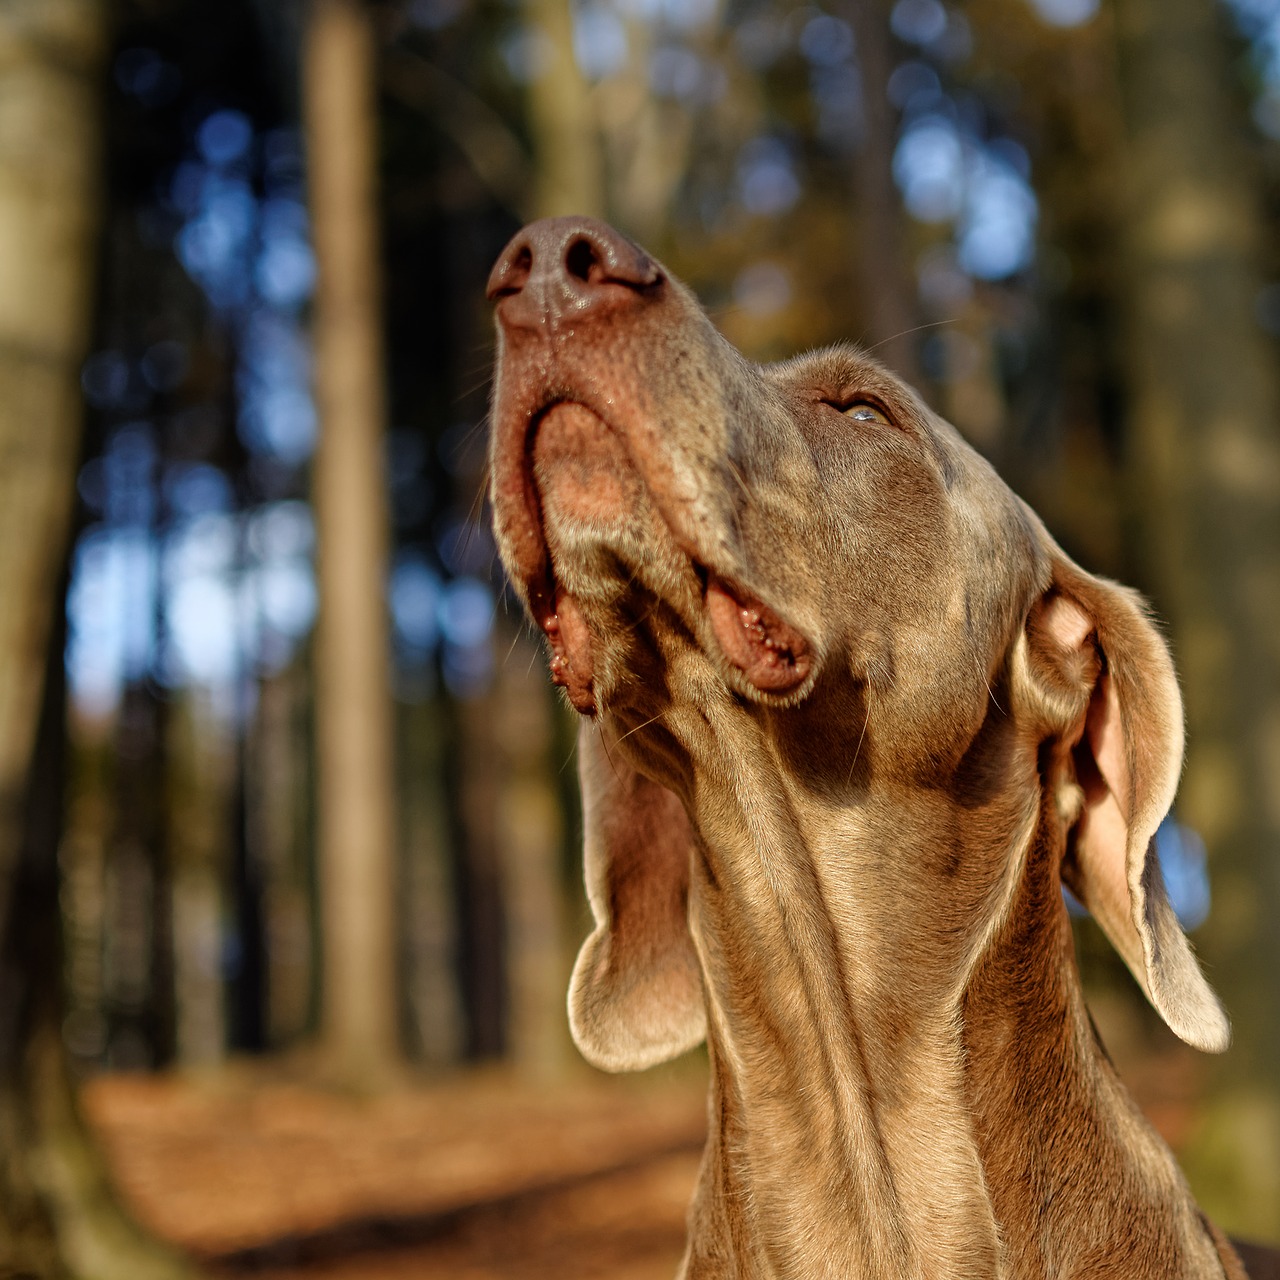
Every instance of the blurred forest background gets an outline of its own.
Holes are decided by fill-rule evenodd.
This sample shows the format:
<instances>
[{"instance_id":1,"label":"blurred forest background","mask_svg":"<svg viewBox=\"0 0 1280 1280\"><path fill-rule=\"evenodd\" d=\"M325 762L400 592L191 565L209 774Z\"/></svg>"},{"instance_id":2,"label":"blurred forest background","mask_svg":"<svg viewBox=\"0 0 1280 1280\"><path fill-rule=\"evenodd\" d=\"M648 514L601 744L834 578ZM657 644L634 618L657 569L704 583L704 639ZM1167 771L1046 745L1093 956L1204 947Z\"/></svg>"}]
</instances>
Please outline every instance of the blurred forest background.
<instances>
[{"instance_id":1,"label":"blurred forest background","mask_svg":"<svg viewBox=\"0 0 1280 1280\"><path fill-rule=\"evenodd\" d=\"M1226 1229L1266 1240L1280 1231L1280 0L40 0L0 3L0 1246L0 1276L138 1280L189 1274L177 1242L218 1268L276 1275L670 1275L698 1146L698 1061L628 1089L590 1077L569 1046L562 1007L569 963L586 926L577 863L572 727L500 577L485 509L485 416L491 337L483 284L493 258L523 220L564 211L606 216L690 281L730 339L760 359L847 337L873 345L987 454L1085 565L1142 587L1166 621L1188 701L1188 768L1161 849L1179 910L1237 1029L1231 1053L1208 1062L1173 1042L1086 921L1078 936L1096 1018L1119 1064L1182 1158L1203 1205ZM168 1245L133 1227L108 1188L102 1150L131 1207Z\"/></svg>"}]
</instances>

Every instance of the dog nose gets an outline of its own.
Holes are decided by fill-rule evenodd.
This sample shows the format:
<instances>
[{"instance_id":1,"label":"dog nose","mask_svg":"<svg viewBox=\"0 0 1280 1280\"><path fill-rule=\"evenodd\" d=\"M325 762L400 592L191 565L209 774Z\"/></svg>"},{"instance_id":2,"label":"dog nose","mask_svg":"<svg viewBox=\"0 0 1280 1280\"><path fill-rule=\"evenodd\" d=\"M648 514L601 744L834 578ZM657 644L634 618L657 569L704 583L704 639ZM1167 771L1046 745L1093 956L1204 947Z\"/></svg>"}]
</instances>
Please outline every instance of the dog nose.
<instances>
[{"instance_id":1,"label":"dog nose","mask_svg":"<svg viewBox=\"0 0 1280 1280\"><path fill-rule=\"evenodd\" d=\"M507 327L532 328L631 307L660 293L665 279L655 263L645 252L606 223L583 217L543 219L527 226L514 237L501 254L490 275L486 296L496 303L499 320Z\"/></svg>"}]
</instances>

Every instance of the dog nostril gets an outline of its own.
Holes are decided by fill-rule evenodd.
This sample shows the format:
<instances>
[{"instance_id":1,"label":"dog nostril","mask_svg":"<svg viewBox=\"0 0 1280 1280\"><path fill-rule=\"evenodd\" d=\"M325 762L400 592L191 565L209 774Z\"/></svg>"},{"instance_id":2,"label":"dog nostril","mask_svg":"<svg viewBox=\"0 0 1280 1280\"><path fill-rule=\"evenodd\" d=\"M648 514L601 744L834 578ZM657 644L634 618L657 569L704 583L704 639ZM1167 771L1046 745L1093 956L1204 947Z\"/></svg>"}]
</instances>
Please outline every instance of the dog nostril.
<instances>
[{"instance_id":1,"label":"dog nostril","mask_svg":"<svg viewBox=\"0 0 1280 1280\"><path fill-rule=\"evenodd\" d=\"M566 249L564 261L569 275L586 283L591 283L592 269L599 266L601 262L596 246L586 237L579 237Z\"/></svg>"},{"instance_id":2,"label":"dog nostril","mask_svg":"<svg viewBox=\"0 0 1280 1280\"><path fill-rule=\"evenodd\" d=\"M585 219L547 219L529 225L511 241L495 265L486 287L489 300L505 304L499 312L500 321L509 327L536 327L553 321L567 307L578 317L591 308L610 310L634 302L639 294L649 301L658 299L662 277L654 262L636 246L608 226Z\"/></svg>"},{"instance_id":3,"label":"dog nostril","mask_svg":"<svg viewBox=\"0 0 1280 1280\"><path fill-rule=\"evenodd\" d=\"M524 245L502 271L499 282L490 289L490 299L499 299L520 293L527 283L533 266L532 250L528 245Z\"/></svg>"}]
</instances>

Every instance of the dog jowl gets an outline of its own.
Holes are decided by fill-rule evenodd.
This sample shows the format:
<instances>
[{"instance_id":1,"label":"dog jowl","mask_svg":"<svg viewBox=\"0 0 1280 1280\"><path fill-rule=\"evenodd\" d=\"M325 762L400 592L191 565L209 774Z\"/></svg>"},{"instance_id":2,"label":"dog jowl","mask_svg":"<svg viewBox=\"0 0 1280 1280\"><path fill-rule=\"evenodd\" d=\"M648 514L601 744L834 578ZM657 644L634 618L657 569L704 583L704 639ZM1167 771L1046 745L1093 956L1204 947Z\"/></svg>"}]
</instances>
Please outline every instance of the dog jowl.
<instances>
[{"instance_id":1,"label":"dog jowl","mask_svg":"<svg viewBox=\"0 0 1280 1280\"><path fill-rule=\"evenodd\" d=\"M690 1215L685 1277L1243 1276L1234 1253L1198 1211L1169 1151L1136 1111L1100 1049L1083 1004L1060 886L1083 899L1172 1030L1200 1049L1223 1050L1229 1027L1167 903L1151 837L1172 801L1182 757L1182 706L1167 649L1136 595L1075 565L988 465L906 385L852 346L764 366L747 361L716 331L690 292L641 249L598 221L556 218L526 227L503 252L490 277L499 337L491 438L492 501L502 561L548 648L551 674L579 713L587 886L597 926L579 954L570 989L570 1024L583 1054L607 1070L647 1067L706 1040L711 1069L711 1131Z\"/></svg>"}]
</instances>

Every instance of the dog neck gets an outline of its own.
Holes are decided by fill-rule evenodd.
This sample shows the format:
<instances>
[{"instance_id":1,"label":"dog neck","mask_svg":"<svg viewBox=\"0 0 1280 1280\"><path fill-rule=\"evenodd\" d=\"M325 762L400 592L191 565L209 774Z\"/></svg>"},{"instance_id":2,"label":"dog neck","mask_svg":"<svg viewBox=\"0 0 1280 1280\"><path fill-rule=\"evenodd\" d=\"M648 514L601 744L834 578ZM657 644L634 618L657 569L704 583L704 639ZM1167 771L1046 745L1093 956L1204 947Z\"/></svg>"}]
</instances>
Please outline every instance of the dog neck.
<instances>
[{"instance_id":1,"label":"dog neck","mask_svg":"<svg viewBox=\"0 0 1280 1280\"><path fill-rule=\"evenodd\" d=\"M943 793L905 793L855 807L799 804L765 750L735 752L732 772L704 771L693 818L702 839L690 889L690 922L705 976L711 1070L710 1134L692 1214L685 1277L1018 1277L1105 1274L1172 1277L1222 1275L1217 1255L1171 1155L1137 1111L1101 1053L1084 1008L1058 877L1064 832L1047 799L1031 812L955 813ZM1004 847L978 847L989 832L1003 832ZM1023 957L1042 957L1029 972Z\"/></svg>"}]
</instances>

